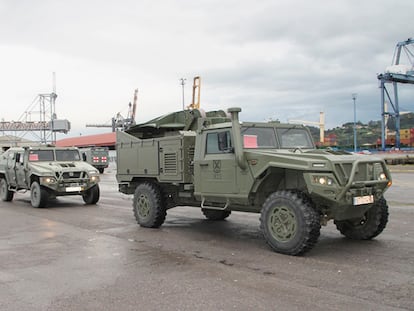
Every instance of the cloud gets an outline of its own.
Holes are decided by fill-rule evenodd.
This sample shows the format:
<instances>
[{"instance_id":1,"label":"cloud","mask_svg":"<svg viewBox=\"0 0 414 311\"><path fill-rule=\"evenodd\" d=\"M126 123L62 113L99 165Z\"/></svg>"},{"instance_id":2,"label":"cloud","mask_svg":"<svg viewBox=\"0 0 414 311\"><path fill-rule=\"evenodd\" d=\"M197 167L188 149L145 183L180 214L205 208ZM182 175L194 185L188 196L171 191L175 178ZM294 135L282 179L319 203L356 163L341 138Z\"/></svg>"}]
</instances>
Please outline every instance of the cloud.
<instances>
[{"instance_id":1,"label":"cloud","mask_svg":"<svg viewBox=\"0 0 414 311\"><path fill-rule=\"evenodd\" d=\"M52 91L52 72L56 72L58 98L56 106L58 117L70 119L74 135L93 131L84 127L85 123L106 123L120 111L125 116L135 88L139 89L137 120L142 122L168 111L178 110L182 107L180 77L188 78L185 88L186 104L190 102L192 76L202 76L201 102L204 109L225 109L231 106L243 107L242 120L264 120L270 116L284 121L295 118L317 121L320 111L325 111L328 129L353 119L351 93L358 93L358 115L362 122L380 118L380 95L376 75L384 70L391 62L395 44L413 35L407 24L414 10L414 2L407 0L401 0L396 3L372 1L306 1L302 0L290 1L234 1L203 0L195 2L181 0L167 1L123 1L119 3L108 1L44 1L3 1L0 6L0 68L0 77L5 103L14 109L2 110L0 117L9 120L18 118L38 93ZM414 87L401 86L401 106L408 110L414 110Z\"/></svg>"}]
</instances>

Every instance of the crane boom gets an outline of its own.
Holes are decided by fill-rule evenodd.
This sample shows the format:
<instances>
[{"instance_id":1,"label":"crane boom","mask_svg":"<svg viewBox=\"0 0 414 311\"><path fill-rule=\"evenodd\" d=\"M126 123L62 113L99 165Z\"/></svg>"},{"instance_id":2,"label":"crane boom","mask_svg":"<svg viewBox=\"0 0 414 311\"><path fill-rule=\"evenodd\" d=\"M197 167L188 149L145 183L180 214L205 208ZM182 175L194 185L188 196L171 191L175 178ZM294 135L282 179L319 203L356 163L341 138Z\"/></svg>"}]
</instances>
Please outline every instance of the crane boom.
<instances>
[{"instance_id":1,"label":"crane boom","mask_svg":"<svg viewBox=\"0 0 414 311\"><path fill-rule=\"evenodd\" d=\"M200 96L201 80L200 76L196 76L193 80L193 84L192 103L186 108L193 109L199 109L200 107Z\"/></svg>"},{"instance_id":2,"label":"crane boom","mask_svg":"<svg viewBox=\"0 0 414 311\"><path fill-rule=\"evenodd\" d=\"M289 118L288 122L292 122L294 123L314 125L319 126L320 130L320 143L324 143L325 122L325 117L324 112L320 112L320 121L318 122L311 121L297 120L290 120Z\"/></svg>"}]
</instances>

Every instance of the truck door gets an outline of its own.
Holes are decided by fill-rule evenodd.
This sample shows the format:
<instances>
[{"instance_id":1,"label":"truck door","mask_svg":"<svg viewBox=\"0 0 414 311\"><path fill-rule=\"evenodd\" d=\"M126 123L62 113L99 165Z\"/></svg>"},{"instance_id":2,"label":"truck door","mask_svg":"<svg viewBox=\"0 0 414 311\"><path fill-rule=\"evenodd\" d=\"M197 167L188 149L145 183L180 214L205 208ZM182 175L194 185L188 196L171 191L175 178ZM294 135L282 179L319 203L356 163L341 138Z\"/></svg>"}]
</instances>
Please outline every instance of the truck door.
<instances>
[{"instance_id":1,"label":"truck door","mask_svg":"<svg viewBox=\"0 0 414 311\"><path fill-rule=\"evenodd\" d=\"M26 173L24 159L24 153L22 152L18 152L15 156L15 167L14 165L16 179L17 185L20 186L25 187L26 185Z\"/></svg>"},{"instance_id":2,"label":"truck door","mask_svg":"<svg viewBox=\"0 0 414 311\"><path fill-rule=\"evenodd\" d=\"M232 143L231 134L230 130L225 129L209 132L205 137L204 146L201 146L201 150L202 154L195 168L198 172L198 177L196 183L196 192L200 193L206 201L217 202L226 202L227 195L237 193L238 189L236 177L236 173L238 168Z\"/></svg>"},{"instance_id":3,"label":"truck door","mask_svg":"<svg viewBox=\"0 0 414 311\"><path fill-rule=\"evenodd\" d=\"M16 153L14 152L9 152L7 156L7 164L5 169L6 177L7 175L7 180L10 186L16 186L17 184L15 171Z\"/></svg>"}]
</instances>

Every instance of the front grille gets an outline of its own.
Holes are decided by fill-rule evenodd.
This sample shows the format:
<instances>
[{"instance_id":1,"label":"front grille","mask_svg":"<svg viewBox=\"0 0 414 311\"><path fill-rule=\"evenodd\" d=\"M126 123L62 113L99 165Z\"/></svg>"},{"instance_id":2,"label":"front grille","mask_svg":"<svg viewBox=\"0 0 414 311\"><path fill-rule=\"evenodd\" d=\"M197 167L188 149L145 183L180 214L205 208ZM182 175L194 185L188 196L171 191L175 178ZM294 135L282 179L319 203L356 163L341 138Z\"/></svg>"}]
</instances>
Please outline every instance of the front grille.
<instances>
[{"instance_id":1,"label":"front grille","mask_svg":"<svg viewBox=\"0 0 414 311\"><path fill-rule=\"evenodd\" d=\"M335 169L337 174L336 174L341 184L345 184L348 182L349 178L352 168L352 163L341 163L339 164L335 164Z\"/></svg>"},{"instance_id":2,"label":"front grille","mask_svg":"<svg viewBox=\"0 0 414 311\"><path fill-rule=\"evenodd\" d=\"M383 172L382 166L380 162L363 162L355 164L357 166L353 180L353 182L359 182L372 181L377 180L379 174ZM346 184L349 180L352 171L353 163L336 163L334 167L335 167L336 176L338 177L339 181L342 185Z\"/></svg>"},{"instance_id":3,"label":"front grille","mask_svg":"<svg viewBox=\"0 0 414 311\"><path fill-rule=\"evenodd\" d=\"M62 174L62 178L64 179L81 178L82 172L77 171L75 172L65 172Z\"/></svg>"}]
</instances>

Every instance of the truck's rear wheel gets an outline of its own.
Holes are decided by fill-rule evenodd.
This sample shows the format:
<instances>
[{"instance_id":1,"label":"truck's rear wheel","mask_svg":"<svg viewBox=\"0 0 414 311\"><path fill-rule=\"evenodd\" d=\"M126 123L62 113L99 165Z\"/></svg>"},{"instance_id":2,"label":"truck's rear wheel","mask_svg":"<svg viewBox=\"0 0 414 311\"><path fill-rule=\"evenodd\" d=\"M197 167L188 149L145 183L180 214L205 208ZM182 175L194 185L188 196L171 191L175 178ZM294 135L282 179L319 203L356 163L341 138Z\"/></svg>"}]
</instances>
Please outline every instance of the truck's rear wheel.
<instances>
[{"instance_id":1,"label":"truck's rear wheel","mask_svg":"<svg viewBox=\"0 0 414 311\"><path fill-rule=\"evenodd\" d=\"M165 220L166 214L166 208L164 203L162 194L159 188L153 184L146 182L139 184L135 190L133 202L133 209L134 213L137 223L144 227L156 228L162 225Z\"/></svg>"},{"instance_id":2,"label":"truck's rear wheel","mask_svg":"<svg viewBox=\"0 0 414 311\"><path fill-rule=\"evenodd\" d=\"M202 211L205 217L209 220L223 220L228 217L231 213L231 211L219 210L210 209L206 208L202 208Z\"/></svg>"},{"instance_id":3,"label":"truck's rear wheel","mask_svg":"<svg viewBox=\"0 0 414 311\"><path fill-rule=\"evenodd\" d=\"M100 195L100 190L98 185L96 185L86 190L82 195L82 197L85 203L89 205L95 204L99 201Z\"/></svg>"},{"instance_id":4,"label":"truck's rear wheel","mask_svg":"<svg viewBox=\"0 0 414 311\"><path fill-rule=\"evenodd\" d=\"M100 174L103 174L104 172L104 168L103 167L99 167L98 170Z\"/></svg>"},{"instance_id":5,"label":"truck's rear wheel","mask_svg":"<svg viewBox=\"0 0 414 311\"><path fill-rule=\"evenodd\" d=\"M320 223L318 214L304 198L296 193L285 191L278 191L271 194L266 200L263 205L260 218L261 224L261 229L267 242L276 252L292 255L300 255L310 250L316 243L320 234Z\"/></svg>"},{"instance_id":6,"label":"truck's rear wheel","mask_svg":"<svg viewBox=\"0 0 414 311\"><path fill-rule=\"evenodd\" d=\"M358 240L368 240L373 238L380 234L384 229L388 221L388 206L386 201L383 197L380 200L376 201L373 205L365 214L363 218L359 219L340 221L335 221L336 227L342 234L348 238Z\"/></svg>"},{"instance_id":7,"label":"truck's rear wheel","mask_svg":"<svg viewBox=\"0 0 414 311\"><path fill-rule=\"evenodd\" d=\"M14 193L13 191L9 191L7 182L5 178L1 178L0 181L0 197L2 201L12 201L13 199Z\"/></svg>"},{"instance_id":8,"label":"truck's rear wheel","mask_svg":"<svg viewBox=\"0 0 414 311\"><path fill-rule=\"evenodd\" d=\"M42 187L40 185L37 181L34 181L31 186L31 205L36 208L42 208L47 206L49 196L47 190L46 190Z\"/></svg>"}]
</instances>

